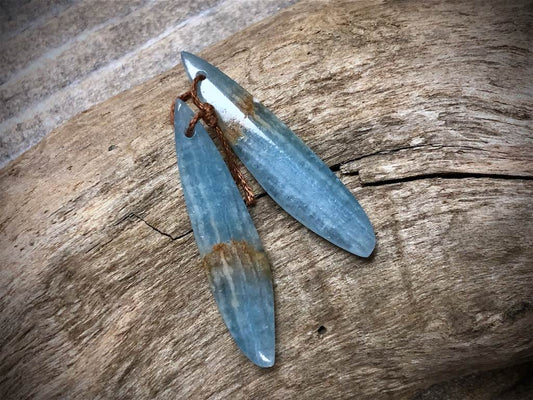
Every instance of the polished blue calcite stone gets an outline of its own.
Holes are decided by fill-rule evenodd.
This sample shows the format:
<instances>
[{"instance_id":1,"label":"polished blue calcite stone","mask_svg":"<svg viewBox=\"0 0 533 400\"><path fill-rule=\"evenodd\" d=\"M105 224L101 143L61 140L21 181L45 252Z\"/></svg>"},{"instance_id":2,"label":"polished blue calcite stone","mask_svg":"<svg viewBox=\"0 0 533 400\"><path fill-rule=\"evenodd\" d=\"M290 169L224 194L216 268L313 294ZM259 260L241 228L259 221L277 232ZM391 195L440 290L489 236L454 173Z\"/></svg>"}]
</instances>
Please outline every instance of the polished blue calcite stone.
<instances>
[{"instance_id":1,"label":"polished blue calcite stone","mask_svg":"<svg viewBox=\"0 0 533 400\"><path fill-rule=\"evenodd\" d=\"M371 224L365 212L356 199L322 160L297 136L271 112L260 103L254 100L250 94L234 81L206 61L190 53L182 52L182 60L186 71L191 81L198 73L207 77L198 84L198 94L202 101L212 104L216 110L222 130L237 155L251 173L265 190L282 208L307 227L336 245L359 256L368 257L375 247L375 235Z\"/></svg>"},{"instance_id":2,"label":"polished blue calcite stone","mask_svg":"<svg viewBox=\"0 0 533 400\"><path fill-rule=\"evenodd\" d=\"M270 266L253 222L231 175L219 152L201 123L197 123L192 137L185 136L188 125L194 114L188 106L178 99L175 108L175 141L181 182L188 211L203 265L207 271L211 289L225 323L239 348L252 362L262 367L269 367L274 364L275 354L275 332L273 290Z\"/></svg>"}]
</instances>

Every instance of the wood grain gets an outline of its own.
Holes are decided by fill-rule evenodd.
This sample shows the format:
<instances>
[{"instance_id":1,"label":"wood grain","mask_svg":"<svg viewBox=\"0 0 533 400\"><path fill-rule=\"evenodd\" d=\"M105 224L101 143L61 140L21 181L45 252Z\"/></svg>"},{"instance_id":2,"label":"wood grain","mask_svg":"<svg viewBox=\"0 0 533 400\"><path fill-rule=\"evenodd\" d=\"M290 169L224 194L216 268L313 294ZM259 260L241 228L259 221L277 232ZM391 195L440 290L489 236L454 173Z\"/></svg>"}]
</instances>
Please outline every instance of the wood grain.
<instances>
[{"instance_id":1,"label":"wood grain","mask_svg":"<svg viewBox=\"0 0 533 400\"><path fill-rule=\"evenodd\" d=\"M292 4L296 0L179 0L131 0L114 1L111 8L109 0L3 0L0 4L0 130L0 167L4 167L7 163L38 142L47 134L78 113L125 90L133 87L175 66L178 52L184 48L196 52Z\"/></svg>"},{"instance_id":2,"label":"wood grain","mask_svg":"<svg viewBox=\"0 0 533 400\"><path fill-rule=\"evenodd\" d=\"M75 117L0 172L1 329L0 392L1 398L406 398L433 384L473 373L533 360L532 176L533 147L530 26L533 12L530 2L381 2L305 1L208 49L202 55L238 81L286 121L339 176L367 210L377 233L378 247L369 260L350 255L309 232L281 210L255 186L259 204L250 210L273 266L276 299L277 363L272 370L259 370L237 351L219 316L198 257L179 183L168 111L171 100L189 86L180 66Z\"/></svg>"}]
</instances>

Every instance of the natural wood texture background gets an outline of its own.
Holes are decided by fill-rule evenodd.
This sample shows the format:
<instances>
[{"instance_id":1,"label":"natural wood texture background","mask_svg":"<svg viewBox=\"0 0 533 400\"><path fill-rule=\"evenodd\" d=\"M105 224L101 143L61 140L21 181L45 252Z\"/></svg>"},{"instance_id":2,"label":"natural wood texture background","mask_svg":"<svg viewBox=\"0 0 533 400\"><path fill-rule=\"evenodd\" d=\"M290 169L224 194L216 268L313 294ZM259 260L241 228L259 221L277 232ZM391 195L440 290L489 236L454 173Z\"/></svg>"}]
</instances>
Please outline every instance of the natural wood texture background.
<instances>
[{"instance_id":1,"label":"natural wood texture background","mask_svg":"<svg viewBox=\"0 0 533 400\"><path fill-rule=\"evenodd\" d=\"M177 53L186 46L188 50L196 52L292 4L296 0L1 0L0 5L0 133L0 168L40 140L53 129L80 112L116 94L133 87L175 66Z\"/></svg>"},{"instance_id":2,"label":"natural wood texture background","mask_svg":"<svg viewBox=\"0 0 533 400\"><path fill-rule=\"evenodd\" d=\"M533 360L533 273L532 226L533 163L531 26L533 10L530 2L452 2L304 1L271 19L258 24L205 51L202 55L245 86L284 120L334 169L367 210L377 233L378 247L368 261L346 253L308 231L262 194L251 212L273 266L276 299L277 362L273 370L259 370L237 351L219 316L199 261L179 182L171 127L168 123L169 103L189 85L180 67L82 113L52 133L43 142L0 171L1 327L0 398L385 398L409 397L434 383L464 375Z\"/></svg>"}]
</instances>

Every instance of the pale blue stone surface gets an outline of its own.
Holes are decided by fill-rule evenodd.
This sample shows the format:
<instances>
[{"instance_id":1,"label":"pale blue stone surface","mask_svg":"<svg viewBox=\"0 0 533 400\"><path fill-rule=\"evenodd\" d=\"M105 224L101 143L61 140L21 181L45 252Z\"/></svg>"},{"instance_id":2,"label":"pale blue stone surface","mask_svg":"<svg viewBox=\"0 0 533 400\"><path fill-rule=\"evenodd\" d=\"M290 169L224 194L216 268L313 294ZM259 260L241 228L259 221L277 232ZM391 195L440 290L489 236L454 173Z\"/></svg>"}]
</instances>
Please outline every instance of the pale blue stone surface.
<instances>
[{"instance_id":1,"label":"pale blue stone surface","mask_svg":"<svg viewBox=\"0 0 533 400\"><path fill-rule=\"evenodd\" d=\"M234 340L244 354L256 364L262 367L269 367L274 364L275 354L275 336L273 290L270 269L257 232L240 194L219 152L201 123L197 124L193 135L190 139L184 135L193 114L192 110L178 98L175 110L175 139L181 182L189 215L200 254L211 262L207 269L210 285L221 314ZM235 246L235 242L247 243L252 250L251 254L240 251L247 246ZM225 252L213 251L213 245L226 244Z\"/></svg>"},{"instance_id":2,"label":"pale blue stone surface","mask_svg":"<svg viewBox=\"0 0 533 400\"><path fill-rule=\"evenodd\" d=\"M375 235L371 224L365 212L355 198L323 161L310 150L308 146L271 112L260 103L255 101L243 88L215 67L204 60L190 53L182 52L182 60L190 80L200 73L207 78L198 84L198 95L204 101L212 104L217 112L222 128L232 144L234 151L263 188L282 208L311 230L338 246L359 256L368 257L375 247Z\"/></svg>"},{"instance_id":3,"label":"pale blue stone surface","mask_svg":"<svg viewBox=\"0 0 533 400\"><path fill-rule=\"evenodd\" d=\"M215 244L228 242L232 240L243 240L248 242L257 250L262 251L262 245L255 227L241 196L221 155L200 121L196 124L195 133L191 138L185 137L185 132L194 113L183 101L177 99L175 111L175 139L180 177L190 219L199 251L202 256L210 252Z\"/></svg>"}]
</instances>

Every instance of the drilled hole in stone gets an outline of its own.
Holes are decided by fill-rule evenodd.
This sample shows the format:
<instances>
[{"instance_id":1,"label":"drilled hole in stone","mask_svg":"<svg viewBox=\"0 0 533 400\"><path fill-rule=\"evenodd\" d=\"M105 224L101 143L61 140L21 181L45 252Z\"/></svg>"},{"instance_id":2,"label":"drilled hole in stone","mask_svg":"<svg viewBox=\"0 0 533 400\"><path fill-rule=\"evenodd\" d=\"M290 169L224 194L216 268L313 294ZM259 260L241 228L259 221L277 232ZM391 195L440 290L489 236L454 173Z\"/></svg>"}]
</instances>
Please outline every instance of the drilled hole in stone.
<instances>
[{"instance_id":1,"label":"drilled hole in stone","mask_svg":"<svg viewBox=\"0 0 533 400\"><path fill-rule=\"evenodd\" d=\"M325 332L326 334L327 328L323 326L320 326L317 331L317 332L319 335L323 335Z\"/></svg>"}]
</instances>

